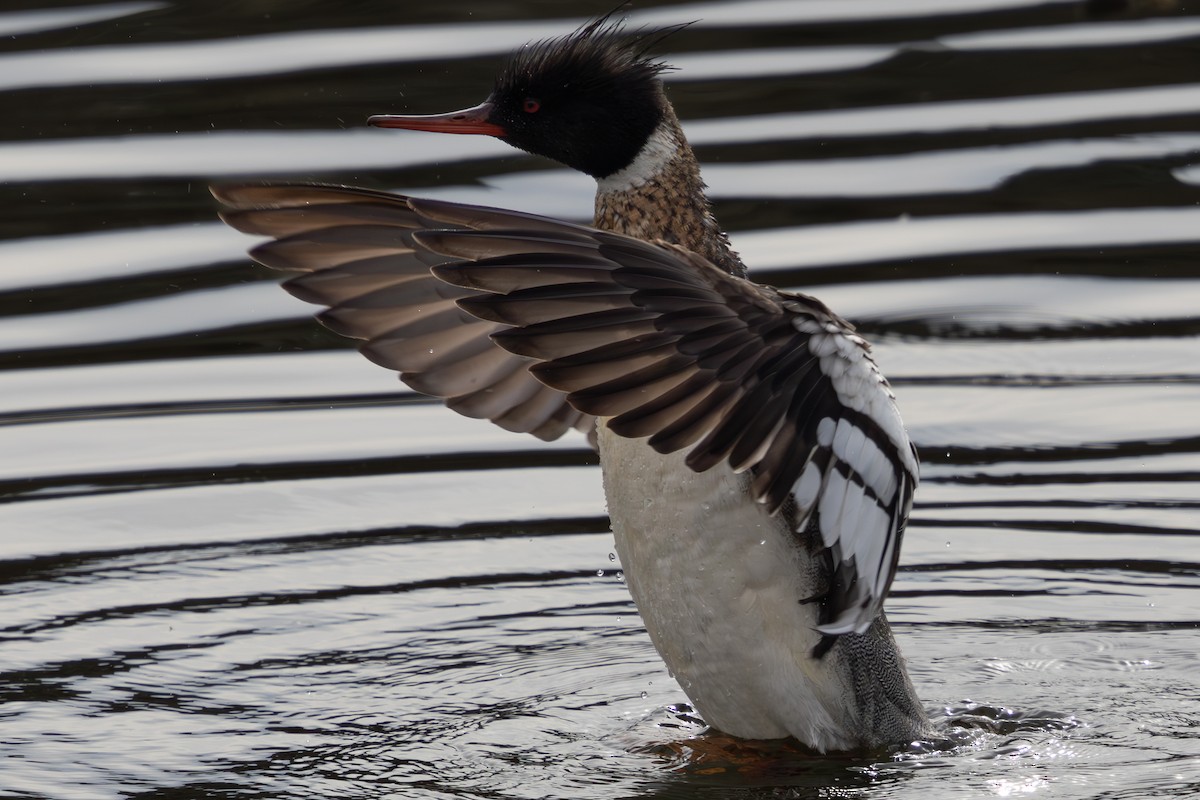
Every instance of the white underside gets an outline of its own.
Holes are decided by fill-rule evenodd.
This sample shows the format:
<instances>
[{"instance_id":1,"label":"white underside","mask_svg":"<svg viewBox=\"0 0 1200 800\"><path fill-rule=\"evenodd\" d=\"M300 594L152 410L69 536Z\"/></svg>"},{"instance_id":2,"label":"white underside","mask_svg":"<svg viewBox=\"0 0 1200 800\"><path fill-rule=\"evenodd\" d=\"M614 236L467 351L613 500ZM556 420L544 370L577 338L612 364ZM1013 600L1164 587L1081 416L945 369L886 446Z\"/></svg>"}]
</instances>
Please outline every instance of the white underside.
<instances>
[{"instance_id":1,"label":"white underside","mask_svg":"<svg viewBox=\"0 0 1200 800\"><path fill-rule=\"evenodd\" d=\"M656 649L706 722L731 735L746 738L779 738L790 735L820 750L851 747L859 737L853 726L851 689L835 658L812 659L809 653L819 640L815 605L799 602L818 590L812 583L813 567L780 518L773 518L745 492L745 480L723 463L704 473L694 473L684 463L685 452L660 456L642 441L620 438L600 425L599 440L607 500L617 547L628 585Z\"/></svg>"}]
</instances>

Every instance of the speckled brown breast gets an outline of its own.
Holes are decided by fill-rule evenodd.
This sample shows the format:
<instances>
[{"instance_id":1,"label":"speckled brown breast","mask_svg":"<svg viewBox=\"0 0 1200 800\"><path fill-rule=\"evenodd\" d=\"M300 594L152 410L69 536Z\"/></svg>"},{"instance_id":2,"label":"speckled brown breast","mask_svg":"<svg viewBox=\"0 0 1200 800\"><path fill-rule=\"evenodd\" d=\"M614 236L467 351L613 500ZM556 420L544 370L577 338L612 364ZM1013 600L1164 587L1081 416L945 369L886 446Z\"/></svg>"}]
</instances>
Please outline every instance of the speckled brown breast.
<instances>
[{"instance_id":1,"label":"speckled brown breast","mask_svg":"<svg viewBox=\"0 0 1200 800\"><path fill-rule=\"evenodd\" d=\"M705 184L701 178L699 166L674 115L672 111L664 123L675 128L672 132L680 145L675 156L658 174L639 186L623 191L600 192L596 195L594 221L595 227L651 241L661 239L684 247L703 256L732 274L746 276L746 269L740 258L731 248L728 238L718 225L705 196Z\"/></svg>"}]
</instances>

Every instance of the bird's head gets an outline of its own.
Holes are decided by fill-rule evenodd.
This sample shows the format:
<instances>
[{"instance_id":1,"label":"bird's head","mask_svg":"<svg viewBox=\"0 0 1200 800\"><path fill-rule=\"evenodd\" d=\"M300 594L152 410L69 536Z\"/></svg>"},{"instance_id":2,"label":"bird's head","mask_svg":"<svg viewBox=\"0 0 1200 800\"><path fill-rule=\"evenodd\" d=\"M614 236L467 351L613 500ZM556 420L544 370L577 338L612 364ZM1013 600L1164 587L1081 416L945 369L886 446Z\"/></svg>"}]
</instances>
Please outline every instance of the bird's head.
<instances>
[{"instance_id":1,"label":"bird's head","mask_svg":"<svg viewBox=\"0 0 1200 800\"><path fill-rule=\"evenodd\" d=\"M630 38L622 33L620 24L601 18L566 36L527 45L513 54L497 76L493 90L485 102L472 108L446 114L418 116L382 115L370 117L369 125L451 133L492 135L519 149L552 159L600 180L630 165L662 121L668 108L660 76L667 66L645 54L645 49L662 37L651 35Z\"/></svg>"}]
</instances>

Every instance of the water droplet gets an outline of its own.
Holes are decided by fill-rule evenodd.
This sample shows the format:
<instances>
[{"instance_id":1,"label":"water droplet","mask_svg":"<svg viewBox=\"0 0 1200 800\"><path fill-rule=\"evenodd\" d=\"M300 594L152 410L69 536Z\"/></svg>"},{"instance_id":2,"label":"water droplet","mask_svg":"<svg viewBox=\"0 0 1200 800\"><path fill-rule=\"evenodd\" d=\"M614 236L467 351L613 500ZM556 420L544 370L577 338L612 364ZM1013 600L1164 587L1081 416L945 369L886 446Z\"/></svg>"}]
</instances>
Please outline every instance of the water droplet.
<instances>
[{"instance_id":1,"label":"water droplet","mask_svg":"<svg viewBox=\"0 0 1200 800\"><path fill-rule=\"evenodd\" d=\"M616 560L616 555L613 551L608 554L608 557L610 561L611 562Z\"/></svg>"},{"instance_id":2,"label":"water droplet","mask_svg":"<svg viewBox=\"0 0 1200 800\"><path fill-rule=\"evenodd\" d=\"M759 541L759 545L761 546L766 544L766 540L764 539L763 539Z\"/></svg>"},{"instance_id":3,"label":"water droplet","mask_svg":"<svg viewBox=\"0 0 1200 800\"><path fill-rule=\"evenodd\" d=\"M648 692L643 690L640 694L641 699L643 699L643 700L648 698Z\"/></svg>"},{"instance_id":4,"label":"water droplet","mask_svg":"<svg viewBox=\"0 0 1200 800\"><path fill-rule=\"evenodd\" d=\"M623 571L619 571L615 574L619 582L624 582L625 578Z\"/></svg>"},{"instance_id":5,"label":"water droplet","mask_svg":"<svg viewBox=\"0 0 1200 800\"><path fill-rule=\"evenodd\" d=\"M597 577L603 577L605 573L603 569L598 569L596 572Z\"/></svg>"}]
</instances>

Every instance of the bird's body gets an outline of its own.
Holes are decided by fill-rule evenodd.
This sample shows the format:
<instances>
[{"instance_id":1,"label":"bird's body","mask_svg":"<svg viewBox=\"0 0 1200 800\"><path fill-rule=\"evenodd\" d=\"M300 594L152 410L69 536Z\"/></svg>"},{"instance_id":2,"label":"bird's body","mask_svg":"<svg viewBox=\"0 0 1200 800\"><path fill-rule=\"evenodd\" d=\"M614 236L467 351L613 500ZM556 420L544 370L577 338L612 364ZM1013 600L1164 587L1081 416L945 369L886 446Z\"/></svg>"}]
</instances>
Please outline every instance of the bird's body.
<instances>
[{"instance_id":1,"label":"bird's body","mask_svg":"<svg viewBox=\"0 0 1200 800\"><path fill-rule=\"evenodd\" d=\"M601 430L600 451L604 462L621 466L605 471L605 489L616 543L626 580L655 646L679 683L710 725L734 736L763 739L791 736L821 751L888 745L920 738L925 721L882 615L867 633L845 635L821 659L812 656L821 641L816 603L798 603L824 581L820 557L799 544L783 518L770 515L761 504L745 502L748 479L721 465L699 474L685 467L683 453L662 456L639 442ZM697 536L697 531L719 531L721 535Z\"/></svg>"},{"instance_id":2,"label":"bird's body","mask_svg":"<svg viewBox=\"0 0 1200 800\"><path fill-rule=\"evenodd\" d=\"M616 545L630 590L658 652L707 722L742 738L794 737L821 751L893 744L921 737L928 726L882 611L915 487L917 464L886 383L853 328L814 299L752 284L709 209L698 165L656 77L662 66L646 60L598 22L570 36L524 51L507 66L487 104L448 116L372 118L380 126L494 135L592 174L598 182L593 229L510 212L354 190L306 185L225 187L214 191L230 208L225 219L242 230L280 238L254 251L263 264L307 272L287 285L299 297L331 307L321 318L335 330L367 340L363 353L460 412L550 439L573 427L595 435ZM610 101L622 120L595 113Z\"/></svg>"}]
</instances>

